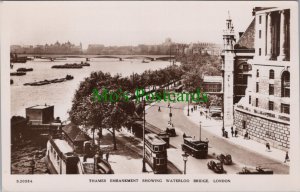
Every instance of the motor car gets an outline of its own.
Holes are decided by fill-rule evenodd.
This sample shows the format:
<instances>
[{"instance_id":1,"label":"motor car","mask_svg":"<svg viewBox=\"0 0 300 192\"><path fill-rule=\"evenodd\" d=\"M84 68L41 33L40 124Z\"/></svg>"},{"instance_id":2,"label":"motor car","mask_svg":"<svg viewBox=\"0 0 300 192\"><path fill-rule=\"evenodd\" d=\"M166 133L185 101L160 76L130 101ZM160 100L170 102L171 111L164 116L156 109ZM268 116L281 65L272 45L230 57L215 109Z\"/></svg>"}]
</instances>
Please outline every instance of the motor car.
<instances>
[{"instance_id":1,"label":"motor car","mask_svg":"<svg viewBox=\"0 0 300 192\"><path fill-rule=\"evenodd\" d=\"M212 160L207 163L208 168L212 170L216 173L223 173L225 172L223 166L222 162L218 161L217 161Z\"/></svg>"},{"instance_id":2,"label":"motor car","mask_svg":"<svg viewBox=\"0 0 300 192\"><path fill-rule=\"evenodd\" d=\"M223 163L225 165L231 165L232 163L232 158L230 154L227 154L223 155L225 154L221 154L217 156L217 159Z\"/></svg>"},{"instance_id":3,"label":"motor car","mask_svg":"<svg viewBox=\"0 0 300 192\"><path fill-rule=\"evenodd\" d=\"M243 167L243 169L239 172L237 173L239 174L273 174L273 170L268 168L264 168L260 166L255 167L257 168Z\"/></svg>"}]
</instances>

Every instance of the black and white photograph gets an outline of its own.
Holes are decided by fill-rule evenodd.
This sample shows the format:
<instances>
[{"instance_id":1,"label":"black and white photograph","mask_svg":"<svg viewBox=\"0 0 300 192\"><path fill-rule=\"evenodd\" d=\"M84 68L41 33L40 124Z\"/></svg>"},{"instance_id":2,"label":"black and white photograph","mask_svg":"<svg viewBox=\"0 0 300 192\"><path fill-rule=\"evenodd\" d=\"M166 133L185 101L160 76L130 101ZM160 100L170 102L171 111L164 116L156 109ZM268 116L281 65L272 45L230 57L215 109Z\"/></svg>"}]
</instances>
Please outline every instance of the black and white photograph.
<instances>
[{"instance_id":1,"label":"black and white photograph","mask_svg":"<svg viewBox=\"0 0 300 192\"><path fill-rule=\"evenodd\" d=\"M5 1L0 3L1 13L1 132L2 179L6 191L43 191L54 190L99 191L99 187L104 186L100 191L139 190L186 191L233 190L300 190L298 169L300 168L299 151L300 138L299 129L299 17L297 1L98 1L43 1ZM89 186L76 186L76 182ZM42 187L43 183L47 183L47 190ZM122 184L130 187L122 190Z\"/></svg>"}]
</instances>

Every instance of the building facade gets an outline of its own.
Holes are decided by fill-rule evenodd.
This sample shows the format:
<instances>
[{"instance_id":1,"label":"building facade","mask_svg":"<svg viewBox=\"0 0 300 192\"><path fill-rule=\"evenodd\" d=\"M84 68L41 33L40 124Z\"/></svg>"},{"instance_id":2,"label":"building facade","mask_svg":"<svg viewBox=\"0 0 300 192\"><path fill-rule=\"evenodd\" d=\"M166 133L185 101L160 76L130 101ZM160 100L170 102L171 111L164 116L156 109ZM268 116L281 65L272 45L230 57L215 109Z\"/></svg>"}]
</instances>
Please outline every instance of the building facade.
<instances>
[{"instance_id":1,"label":"building facade","mask_svg":"<svg viewBox=\"0 0 300 192\"><path fill-rule=\"evenodd\" d=\"M203 89L205 93L210 94L218 95L222 94L222 90L223 86L222 87L223 80L222 76L203 76Z\"/></svg>"},{"instance_id":2,"label":"building facade","mask_svg":"<svg viewBox=\"0 0 300 192\"><path fill-rule=\"evenodd\" d=\"M28 120L29 124L34 125L49 124L53 122L54 120L54 106L46 105L38 105L26 108L26 117Z\"/></svg>"},{"instance_id":3,"label":"building facade","mask_svg":"<svg viewBox=\"0 0 300 192\"><path fill-rule=\"evenodd\" d=\"M291 10L288 8L254 8L255 22L255 53L254 58L248 61L252 68L250 77L248 76L247 88L244 96L234 107L234 123L239 133L244 134L248 132L250 138L263 143L267 142L274 147L285 150L289 149L290 145L290 68L291 64L290 60L291 56L290 35L290 28Z\"/></svg>"}]
</instances>

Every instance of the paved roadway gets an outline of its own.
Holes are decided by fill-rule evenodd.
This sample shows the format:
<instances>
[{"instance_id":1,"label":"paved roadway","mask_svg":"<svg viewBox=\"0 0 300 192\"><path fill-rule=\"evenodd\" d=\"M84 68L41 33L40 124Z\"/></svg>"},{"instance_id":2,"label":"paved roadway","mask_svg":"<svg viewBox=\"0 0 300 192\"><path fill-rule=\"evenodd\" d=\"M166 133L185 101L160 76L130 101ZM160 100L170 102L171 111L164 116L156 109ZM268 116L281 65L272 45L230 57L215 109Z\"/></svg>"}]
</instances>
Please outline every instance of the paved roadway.
<instances>
[{"instance_id":1,"label":"paved roadway","mask_svg":"<svg viewBox=\"0 0 300 192\"><path fill-rule=\"evenodd\" d=\"M187 173L194 173L201 174L214 173L206 167L207 162L212 159L215 159L215 156L220 153L227 153L231 154L234 164L229 166L223 165L226 172L230 174L234 174L241 170L243 166L255 167L259 165L273 169L274 174L289 174L289 167L281 162L279 162L249 150L241 146L235 145L229 142L224 139L202 129L201 135L202 139L209 138L209 155L207 159L196 159L190 156L187 163ZM170 144L175 147L168 150L168 156L169 160L173 162L179 169L183 170L183 163L182 156L181 145L183 141L182 136L183 133L190 136L196 136L196 138L199 138L199 126L189 120L183 112L183 109L186 104L184 103L176 103L171 105L172 107L177 108L172 110L173 118L172 116L172 121L175 127L176 127L177 137L170 137ZM158 106L153 106L146 111L146 120L150 123L162 129L166 128L169 117L169 110L166 103L161 102L155 105L163 106L161 108L162 112L158 112ZM220 132L221 135L221 129Z\"/></svg>"}]
</instances>

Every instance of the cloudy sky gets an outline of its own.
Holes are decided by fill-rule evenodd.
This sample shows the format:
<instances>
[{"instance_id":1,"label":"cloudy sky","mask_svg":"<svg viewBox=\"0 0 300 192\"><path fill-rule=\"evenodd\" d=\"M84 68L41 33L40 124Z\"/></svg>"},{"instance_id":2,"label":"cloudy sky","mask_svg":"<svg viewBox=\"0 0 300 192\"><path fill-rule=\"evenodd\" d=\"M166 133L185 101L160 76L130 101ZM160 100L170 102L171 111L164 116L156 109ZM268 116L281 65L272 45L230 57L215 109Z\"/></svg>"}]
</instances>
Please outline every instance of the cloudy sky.
<instances>
[{"instance_id":1,"label":"cloudy sky","mask_svg":"<svg viewBox=\"0 0 300 192\"><path fill-rule=\"evenodd\" d=\"M139 2L135 1L127 2L93 2L6 2L2 3L2 18L5 24L4 27L9 31L11 44L38 44L53 43L57 41L63 42L70 41L76 44L82 43L85 49L88 44L121 45L156 44L163 42L168 37L177 42L187 43L194 42L209 42L222 43L222 31L225 27L225 20L228 16L229 11L237 33L245 30L252 20L252 8L256 6L273 6L281 2L270 3L254 2L248 2L244 1L240 2L201 2L197 1L183 2L163 2L159 1L151 2Z\"/></svg>"}]
</instances>

